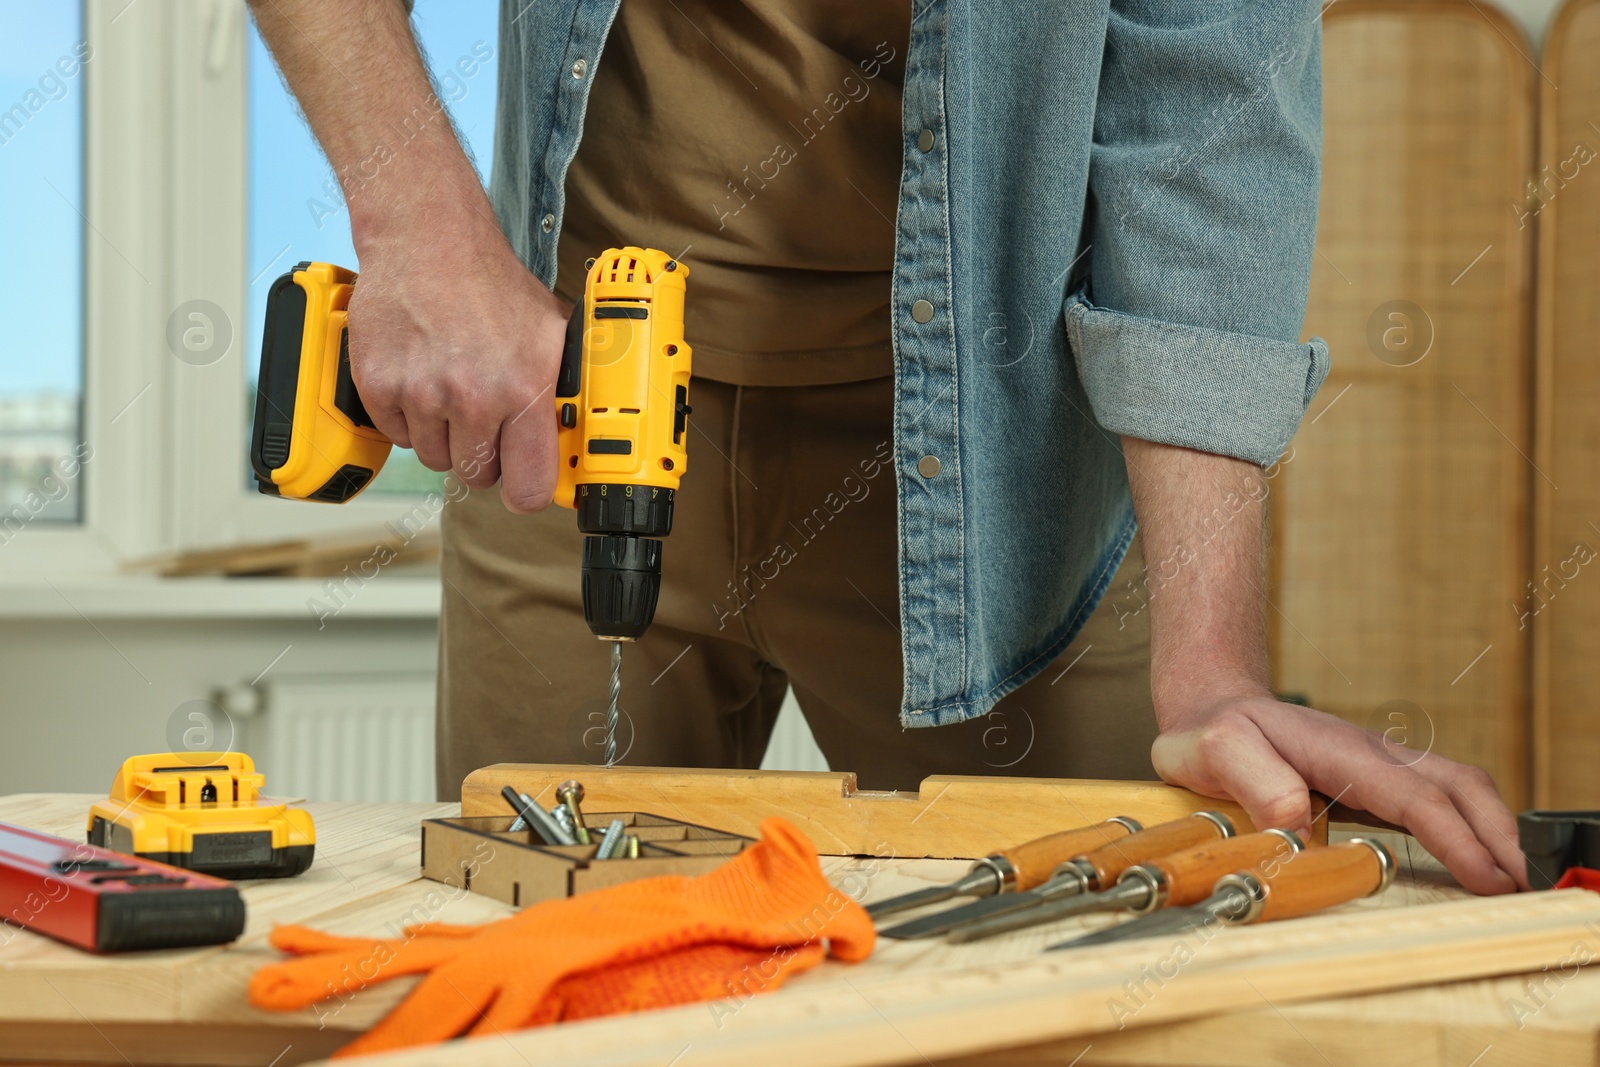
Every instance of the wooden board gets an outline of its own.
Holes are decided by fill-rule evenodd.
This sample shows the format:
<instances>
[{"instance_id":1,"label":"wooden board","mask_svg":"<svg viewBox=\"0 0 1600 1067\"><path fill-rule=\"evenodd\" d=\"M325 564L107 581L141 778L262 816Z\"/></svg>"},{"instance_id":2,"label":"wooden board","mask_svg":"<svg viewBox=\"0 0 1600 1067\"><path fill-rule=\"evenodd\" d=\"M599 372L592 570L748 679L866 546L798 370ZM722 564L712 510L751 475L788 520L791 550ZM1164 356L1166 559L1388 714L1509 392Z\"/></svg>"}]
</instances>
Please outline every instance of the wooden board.
<instances>
[{"instance_id":1,"label":"wooden board","mask_svg":"<svg viewBox=\"0 0 1600 1067\"><path fill-rule=\"evenodd\" d=\"M1225 931L1184 956L1168 938L947 971L926 959L923 969L884 974L836 972L836 979L755 998L719 1014L699 1005L626 1018L517 1032L446 1047L371 1057L373 1067L469 1064L491 1067L582 1061L648 1067L665 1064L785 1067L825 1063L839 1067L944 1062L947 1058L1048 1041L1052 1048L1104 1032L1262 1004L1275 1008L1334 992L1394 988L1442 978L1496 973L1566 956L1574 939L1600 927L1600 898L1585 891L1563 891L1522 897L1450 902L1407 909L1352 909L1284 924ZM962 948L935 944L921 950L925 957L954 958Z\"/></svg>"},{"instance_id":2,"label":"wooden board","mask_svg":"<svg viewBox=\"0 0 1600 1067\"><path fill-rule=\"evenodd\" d=\"M1452 934L1442 956L1417 948L1429 936L1426 906L1460 901L1464 894L1408 839L1390 836L1401 870L1391 890L1319 920L1325 927L1296 923L1216 943L1122 1033L1106 1031L1106 997L1094 1002L1077 979L1106 981L1130 956L1083 956L1060 974L1066 956L1039 957L1041 946L1106 919L1076 919L970 946L893 942L859 965L826 964L798 978L778 997L748 1003L724 1022L733 1043L723 1047L709 1006L573 1026L416 1054L406 1062L510 1063L522 1067L522 1041L557 1042L571 1062L599 1062L613 1046L624 1063L661 1034L656 1024L715 1031L706 1045L688 1037L654 1062L692 1067L758 1040L795 1038L792 1062L847 1062L805 1035L840 1022L850 1039L877 1026L863 1045L883 1062L925 1063L899 1036L938 1053L938 1063L977 1063L956 1050L1032 1044L1008 1057L984 1050L982 1062L1070 1063L1089 1046L1081 1063L1283 1067L1322 1062L1294 1032L1301 1031L1336 1064L1466 1066L1483 1047L1453 1055L1480 1036L1496 1050L1476 1067L1553 1063L1600 1067L1600 968L1552 984L1545 1007L1519 1027L1504 1005L1523 988L1519 978L1492 979L1400 993L1298 1004L1295 970L1318 952L1317 965L1374 985L1414 979L1423 968L1450 957L1502 973L1558 929L1557 962L1577 943L1600 945L1593 930L1567 920L1596 921L1597 903L1583 895L1467 902L1448 925L1482 935L1514 912L1519 932L1509 945L1477 960ZM445 805L309 804L320 830L318 862L301 878L244 885L251 922L235 946L101 958L0 926L0 1063L217 1064L289 1067L327 1054L376 1021L412 987L409 979L391 982L306 1012L279 1014L251 1010L243 994L253 970L277 957L263 942L273 922L302 922L343 935L388 935L415 921L483 922L511 913L508 906L468 893L440 894L441 886L417 878L418 825L422 819L454 813ZM866 884L866 901L949 879L967 868L964 860L824 858L824 870L839 886ZM0 819L68 836L79 834L91 796L0 797ZM1009 982L1029 997L1025 1020L986 1011L940 1023L914 1002L925 986L973 1005L999 999ZM1182 986L1245 990L1237 975L1247 975L1272 1005L1243 996L1226 1019L1172 1017L1202 1008ZM1405 1032L1433 1042L1407 1060ZM1043 1033L1039 1019L1058 1019L1064 1028ZM780 1011L769 1032L766 1011Z\"/></svg>"},{"instance_id":3,"label":"wooden board","mask_svg":"<svg viewBox=\"0 0 1600 1067\"><path fill-rule=\"evenodd\" d=\"M1326 337L1333 354L1332 372L1271 481L1275 527L1272 632L1276 687L1359 724L1489 770L1514 808L1525 800L1528 638L1514 610L1528 578L1530 466L1531 229L1513 211L1531 174L1536 73L1519 30L1492 5L1468 0L1345 0L1326 9L1324 41L1324 181L1306 334Z\"/></svg>"},{"instance_id":4,"label":"wooden board","mask_svg":"<svg viewBox=\"0 0 1600 1067\"><path fill-rule=\"evenodd\" d=\"M1530 174L1536 190L1525 206L1536 213L1540 255L1536 461L1549 480L1536 478L1534 552L1529 574L1538 595L1531 603L1534 640L1533 801L1540 807L1589 808L1600 806L1594 768L1600 764L1600 730L1595 729L1594 696L1600 689L1600 658L1594 654L1600 620L1600 568L1589 566L1600 546L1600 353L1595 348L1600 332L1600 82L1600 3L1577 0L1565 4L1550 31L1543 62L1551 84L1543 83L1539 168Z\"/></svg>"},{"instance_id":5,"label":"wooden board","mask_svg":"<svg viewBox=\"0 0 1600 1067\"><path fill-rule=\"evenodd\" d=\"M550 807L558 783L575 778L586 787L585 808L645 810L746 836L757 836L761 819L781 815L808 834L823 854L974 859L1009 845L1123 814L1150 826L1201 810L1223 810L1243 833L1251 827L1240 807L1160 783L967 776L930 776L916 793L858 791L851 773L631 767L602 768L584 765L499 764L476 770L462 782L462 813L468 817L505 814L501 790L508 784ZM1326 819L1314 825L1316 840L1326 841Z\"/></svg>"}]
</instances>

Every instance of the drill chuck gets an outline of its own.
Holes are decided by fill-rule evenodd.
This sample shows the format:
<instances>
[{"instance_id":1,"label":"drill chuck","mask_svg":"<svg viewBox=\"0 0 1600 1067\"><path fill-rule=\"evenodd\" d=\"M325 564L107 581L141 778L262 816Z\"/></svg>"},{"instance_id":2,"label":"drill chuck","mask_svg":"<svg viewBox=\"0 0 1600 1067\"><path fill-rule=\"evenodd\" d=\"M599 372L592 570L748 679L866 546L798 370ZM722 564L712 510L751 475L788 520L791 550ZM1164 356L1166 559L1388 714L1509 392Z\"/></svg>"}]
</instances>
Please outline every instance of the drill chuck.
<instances>
[{"instance_id":1,"label":"drill chuck","mask_svg":"<svg viewBox=\"0 0 1600 1067\"><path fill-rule=\"evenodd\" d=\"M635 640L644 634L652 622L659 594L662 541L653 538L609 533L585 536L582 554L582 595L585 618L593 633L599 638L614 640Z\"/></svg>"}]
</instances>

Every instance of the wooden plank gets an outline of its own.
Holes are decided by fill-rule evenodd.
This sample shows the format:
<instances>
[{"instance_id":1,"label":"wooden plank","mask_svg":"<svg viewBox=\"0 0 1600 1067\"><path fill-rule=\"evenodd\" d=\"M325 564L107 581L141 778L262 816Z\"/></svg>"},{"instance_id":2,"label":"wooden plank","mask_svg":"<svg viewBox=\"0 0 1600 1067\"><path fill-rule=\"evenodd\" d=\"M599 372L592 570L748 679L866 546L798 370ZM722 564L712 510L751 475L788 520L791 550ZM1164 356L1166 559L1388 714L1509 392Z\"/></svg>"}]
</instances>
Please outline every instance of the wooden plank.
<instances>
[{"instance_id":1,"label":"wooden plank","mask_svg":"<svg viewBox=\"0 0 1600 1067\"><path fill-rule=\"evenodd\" d=\"M1317 707L1490 771L1514 808L1526 797L1528 635L1511 606L1524 598L1530 537L1531 227L1522 228L1515 210L1533 166L1534 70L1518 29L1492 5L1465 0L1345 0L1326 9L1324 38L1324 183L1306 332L1329 340L1333 371L1270 483L1275 499L1273 647L1277 689L1307 696Z\"/></svg>"},{"instance_id":2,"label":"wooden plank","mask_svg":"<svg viewBox=\"0 0 1600 1067\"><path fill-rule=\"evenodd\" d=\"M1593 237L1600 229L1600 70L1594 59L1600 46L1600 2L1571 0L1562 7L1549 33L1543 62L1550 84L1543 84L1539 166L1520 205L1538 224L1540 272L1535 460L1543 474L1534 480L1535 527L1530 589L1519 590L1518 603L1531 614L1534 638L1533 803L1544 808L1594 808L1594 769L1600 758L1600 733L1593 728L1592 700L1600 684L1600 661L1594 654L1594 635L1600 632L1600 580L1587 565L1600 549L1600 483L1594 476L1600 461L1600 365L1593 348L1600 329L1600 251Z\"/></svg>"},{"instance_id":3,"label":"wooden plank","mask_svg":"<svg viewBox=\"0 0 1600 1067\"><path fill-rule=\"evenodd\" d=\"M824 854L972 859L1046 834L1124 814L1151 826L1204 809L1223 810L1244 833L1251 827L1240 807L1160 783L968 776L930 776L916 793L859 791L851 773L628 767L603 768L585 765L501 764L474 771L462 784L462 814L468 816L504 814L507 809L499 791L508 784L550 807L556 786L569 778L581 781L586 789L585 807L594 810L642 810L752 837L765 817L782 816L804 831ZM1315 825L1318 840L1326 840L1326 819Z\"/></svg>"},{"instance_id":4,"label":"wooden plank","mask_svg":"<svg viewBox=\"0 0 1600 1067\"><path fill-rule=\"evenodd\" d=\"M1600 898L1583 890L1470 900L1400 909L1351 909L1281 924L1224 931L1182 959L1170 939L1106 946L1004 964L941 969L924 962L920 970L889 974L837 974L833 982L799 985L714 1012L701 1004L643 1015L532 1030L369 1059L373 1067L464 1064L492 1067L582 1060L617 1065L743 1065L758 1061L768 1067L829 1063L842 1067L936 1062L999 1048L1030 1045L1184 1018L1203 1017L1261 1003L1276 1007L1339 993L1377 990L1536 967L1565 958L1575 940L1600 932ZM933 946L930 951L959 955L957 946Z\"/></svg>"}]
</instances>

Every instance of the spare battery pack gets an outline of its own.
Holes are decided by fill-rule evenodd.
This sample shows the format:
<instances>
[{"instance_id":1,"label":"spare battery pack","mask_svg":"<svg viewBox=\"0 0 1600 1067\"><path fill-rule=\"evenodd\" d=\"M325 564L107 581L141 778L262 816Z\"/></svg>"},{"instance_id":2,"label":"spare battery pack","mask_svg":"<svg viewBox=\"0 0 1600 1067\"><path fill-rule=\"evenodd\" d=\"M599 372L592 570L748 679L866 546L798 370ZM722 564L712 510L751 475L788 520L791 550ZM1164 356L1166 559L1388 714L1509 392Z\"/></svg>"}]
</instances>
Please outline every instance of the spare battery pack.
<instances>
[{"instance_id":1,"label":"spare battery pack","mask_svg":"<svg viewBox=\"0 0 1600 1067\"><path fill-rule=\"evenodd\" d=\"M91 806L86 835L90 845L232 880L297 876L311 866L314 854L314 825L309 813L259 795L265 780L245 753L164 753L132 757L123 763L107 799Z\"/></svg>"}]
</instances>

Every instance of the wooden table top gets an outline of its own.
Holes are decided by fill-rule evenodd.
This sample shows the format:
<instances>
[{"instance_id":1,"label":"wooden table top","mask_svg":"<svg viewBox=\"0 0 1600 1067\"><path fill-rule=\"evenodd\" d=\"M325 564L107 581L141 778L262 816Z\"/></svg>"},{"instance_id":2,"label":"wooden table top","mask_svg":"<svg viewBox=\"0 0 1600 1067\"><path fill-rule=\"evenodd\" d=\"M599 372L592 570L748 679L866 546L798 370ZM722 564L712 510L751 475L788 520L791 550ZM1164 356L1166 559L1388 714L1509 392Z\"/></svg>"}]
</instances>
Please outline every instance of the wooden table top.
<instances>
[{"instance_id":1,"label":"wooden table top","mask_svg":"<svg viewBox=\"0 0 1600 1067\"><path fill-rule=\"evenodd\" d=\"M316 864L300 878L242 884L250 915L243 937L230 946L99 957L9 926L0 928L0 1062L294 1064L321 1058L381 1017L415 982L399 979L304 1013L267 1013L248 1006L243 990L256 967L277 957L264 941L273 924L293 921L344 934L396 934L405 924L425 920L478 924L510 913L510 906L418 877L420 820L455 814L455 805L311 803L319 837ZM1260 987L1261 1003L1225 1014L1108 1031L1104 1007L1077 1027L1082 1035L973 1058L941 1054L937 1062L1126 1064L1285 1065L1322 1062L1378 1067L1600 1064L1600 972L1575 968L1297 1004L1289 983ZM897 976L928 974L944 985L986 974L995 981L1071 930L1109 921L1091 917L1023 931L976 945L885 941L866 963L850 966L829 962L741 1012L755 1026L768 1001L804 1001L837 990L890 989ZM704 1028L706 1007L698 1005L642 1016L567 1025L434 1050L413 1062L538 1063L562 1045L586 1049L607 1036ZM1292 924L1308 934L1328 922L1363 922L1391 910L1467 897L1410 838L1387 835L1401 864L1398 878L1385 895L1341 908L1347 918L1321 917ZM823 858L824 869L836 881L854 870L867 880L866 901L948 879L966 869L961 861ZM91 795L33 795L0 797L0 819L78 840ZM1540 894L1574 914L1557 939L1579 962L1600 957L1600 906L1586 894ZM858 1062L925 1062L920 1040L900 1034L899 1049L861 1054ZM1462 922L1492 924L1514 901L1467 904ZM688 1041L680 1067L719 1060L710 1041ZM1267 929L1230 931L1243 946ZM893 1010L879 1011L885 1035L894 1034ZM1163 1012L1184 998L1163 992Z\"/></svg>"}]
</instances>

